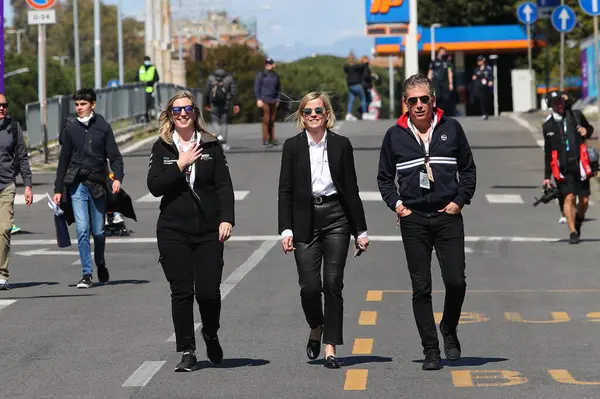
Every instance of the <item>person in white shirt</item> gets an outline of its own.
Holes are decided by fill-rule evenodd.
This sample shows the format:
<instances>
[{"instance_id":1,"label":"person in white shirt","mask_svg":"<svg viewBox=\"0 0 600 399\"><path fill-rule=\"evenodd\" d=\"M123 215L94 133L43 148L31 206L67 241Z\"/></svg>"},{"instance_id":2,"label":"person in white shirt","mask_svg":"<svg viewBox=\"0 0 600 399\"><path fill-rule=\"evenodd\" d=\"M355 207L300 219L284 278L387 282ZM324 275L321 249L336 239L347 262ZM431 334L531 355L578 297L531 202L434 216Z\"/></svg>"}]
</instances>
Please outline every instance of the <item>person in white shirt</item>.
<instances>
[{"instance_id":1,"label":"person in white shirt","mask_svg":"<svg viewBox=\"0 0 600 399\"><path fill-rule=\"evenodd\" d=\"M367 249L369 242L363 205L359 195L352 146L348 139L331 131L335 124L335 117L328 94L322 92L311 92L301 100L295 116L302 132L286 141L283 148L279 183L278 202L279 233L282 237L282 245L284 253L294 252L299 278L301 302L306 318L311 330L307 346L307 354L310 359L316 359L320 354L322 336L325 347L325 366L329 368L339 368L340 364L336 357L336 346L343 344L342 324L343 320L343 277L351 234L356 238L355 247L358 255ZM324 295L325 305L323 311L321 291Z\"/></svg>"}]
</instances>

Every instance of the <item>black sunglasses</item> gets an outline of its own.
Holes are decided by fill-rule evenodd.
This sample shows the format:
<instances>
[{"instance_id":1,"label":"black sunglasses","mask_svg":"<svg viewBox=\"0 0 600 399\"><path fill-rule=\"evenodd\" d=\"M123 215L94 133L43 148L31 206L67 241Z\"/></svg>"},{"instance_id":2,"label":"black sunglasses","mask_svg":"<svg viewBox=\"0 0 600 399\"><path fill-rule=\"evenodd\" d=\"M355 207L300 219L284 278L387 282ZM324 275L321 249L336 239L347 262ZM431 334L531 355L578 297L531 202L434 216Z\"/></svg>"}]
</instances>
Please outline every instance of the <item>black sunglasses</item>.
<instances>
[{"instance_id":1,"label":"black sunglasses","mask_svg":"<svg viewBox=\"0 0 600 399\"><path fill-rule=\"evenodd\" d=\"M192 105L187 105L183 107L177 106L172 107L172 111L174 115L180 115L183 109L186 113L187 114L193 114L191 113L195 112L195 107Z\"/></svg>"},{"instance_id":2,"label":"black sunglasses","mask_svg":"<svg viewBox=\"0 0 600 399\"><path fill-rule=\"evenodd\" d=\"M302 111L302 112L304 116L308 116L312 115L313 109L311 108L304 108ZM324 112L324 108L322 107L316 107L314 110L314 112L318 115L322 115Z\"/></svg>"},{"instance_id":3,"label":"black sunglasses","mask_svg":"<svg viewBox=\"0 0 600 399\"><path fill-rule=\"evenodd\" d=\"M8 103L0 103L0 107L4 108L8 108Z\"/></svg>"},{"instance_id":4,"label":"black sunglasses","mask_svg":"<svg viewBox=\"0 0 600 399\"><path fill-rule=\"evenodd\" d=\"M407 104L410 106L415 106L417 103L419 99L423 105L426 105L430 103L431 99L432 98L428 95L423 95L425 96L415 97L411 97L407 99Z\"/></svg>"}]
</instances>

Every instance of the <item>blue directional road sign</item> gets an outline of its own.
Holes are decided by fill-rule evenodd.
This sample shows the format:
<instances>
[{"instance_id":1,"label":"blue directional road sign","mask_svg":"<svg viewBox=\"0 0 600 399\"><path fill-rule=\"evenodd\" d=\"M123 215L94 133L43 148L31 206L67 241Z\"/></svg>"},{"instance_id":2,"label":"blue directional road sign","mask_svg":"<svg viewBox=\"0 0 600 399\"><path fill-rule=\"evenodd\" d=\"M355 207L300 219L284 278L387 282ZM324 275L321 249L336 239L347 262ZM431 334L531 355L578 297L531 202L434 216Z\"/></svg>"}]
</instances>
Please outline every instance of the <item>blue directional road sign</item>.
<instances>
[{"instance_id":1,"label":"blue directional road sign","mask_svg":"<svg viewBox=\"0 0 600 399\"><path fill-rule=\"evenodd\" d=\"M520 4L517 10L517 16L520 22L527 25L534 23L538 17L538 10L537 5L531 2L525 2Z\"/></svg>"},{"instance_id":2,"label":"blue directional road sign","mask_svg":"<svg viewBox=\"0 0 600 399\"><path fill-rule=\"evenodd\" d=\"M538 11L538 15L540 19L550 19L552 13L555 8L561 5L561 0L537 0Z\"/></svg>"},{"instance_id":3,"label":"blue directional road sign","mask_svg":"<svg viewBox=\"0 0 600 399\"><path fill-rule=\"evenodd\" d=\"M549 7L553 8L557 7L561 5L561 0L537 0L537 3L538 7Z\"/></svg>"},{"instance_id":4,"label":"blue directional road sign","mask_svg":"<svg viewBox=\"0 0 600 399\"><path fill-rule=\"evenodd\" d=\"M596 16L600 15L600 0L579 0L579 4L581 9L586 13L592 16Z\"/></svg>"},{"instance_id":5,"label":"blue directional road sign","mask_svg":"<svg viewBox=\"0 0 600 399\"><path fill-rule=\"evenodd\" d=\"M569 6L564 5L558 7L553 11L551 19L552 24L557 31L563 33L571 31L575 27L576 19L576 15L574 11Z\"/></svg>"},{"instance_id":6,"label":"blue directional road sign","mask_svg":"<svg viewBox=\"0 0 600 399\"><path fill-rule=\"evenodd\" d=\"M119 80L115 79L112 79L108 82L107 87L118 87L119 85Z\"/></svg>"}]
</instances>

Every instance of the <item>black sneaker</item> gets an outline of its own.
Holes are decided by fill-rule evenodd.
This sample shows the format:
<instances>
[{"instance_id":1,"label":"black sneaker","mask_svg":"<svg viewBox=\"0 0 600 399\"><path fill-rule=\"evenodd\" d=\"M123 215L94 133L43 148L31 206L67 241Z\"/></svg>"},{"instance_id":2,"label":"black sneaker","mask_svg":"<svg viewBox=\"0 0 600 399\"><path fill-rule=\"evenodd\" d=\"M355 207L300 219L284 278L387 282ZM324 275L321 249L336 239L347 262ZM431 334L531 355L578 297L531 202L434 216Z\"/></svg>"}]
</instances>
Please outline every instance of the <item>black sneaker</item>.
<instances>
[{"instance_id":1,"label":"black sneaker","mask_svg":"<svg viewBox=\"0 0 600 399\"><path fill-rule=\"evenodd\" d=\"M460 359L461 355L461 346L458 338L456 328L452 331L447 331L444 327L440 326L440 330L444 341L444 347L446 358L451 361L455 361Z\"/></svg>"},{"instance_id":2,"label":"black sneaker","mask_svg":"<svg viewBox=\"0 0 600 399\"><path fill-rule=\"evenodd\" d=\"M92 276L90 275L84 275L78 283L77 286L77 288L84 289L91 288L93 284L92 281Z\"/></svg>"},{"instance_id":3,"label":"black sneaker","mask_svg":"<svg viewBox=\"0 0 600 399\"><path fill-rule=\"evenodd\" d=\"M182 356L181 362L175 367L174 371L177 372L191 372L194 366L196 365L197 361L195 354L193 351L185 351Z\"/></svg>"},{"instance_id":4,"label":"black sneaker","mask_svg":"<svg viewBox=\"0 0 600 399\"><path fill-rule=\"evenodd\" d=\"M103 263L97 265L97 270L98 280L102 283L106 283L110 280L110 275L105 262L101 262Z\"/></svg>"},{"instance_id":5,"label":"black sneaker","mask_svg":"<svg viewBox=\"0 0 600 399\"><path fill-rule=\"evenodd\" d=\"M202 328L202 335L206 344L207 350L207 356L212 364L220 364L223 359L223 351L220 345L217 334L213 337L209 337L209 336L205 334L204 330Z\"/></svg>"},{"instance_id":6,"label":"black sneaker","mask_svg":"<svg viewBox=\"0 0 600 399\"><path fill-rule=\"evenodd\" d=\"M569 244L579 244L580 240L580 237L578 233L576 232L572 232L570 235Z\"/></svg>"},{"instance_id":7,"label":"black sneaker","mask_svg":"<svg viewBox=\"0 0 600 399\"><path fill-rule=\"evenodd\" d=\"M422 368L422 370L439 370L442 368L441 363L441 358L439 352L435 351L431 351L426 354L424 362Z\"/></svg>"}]
</instances>

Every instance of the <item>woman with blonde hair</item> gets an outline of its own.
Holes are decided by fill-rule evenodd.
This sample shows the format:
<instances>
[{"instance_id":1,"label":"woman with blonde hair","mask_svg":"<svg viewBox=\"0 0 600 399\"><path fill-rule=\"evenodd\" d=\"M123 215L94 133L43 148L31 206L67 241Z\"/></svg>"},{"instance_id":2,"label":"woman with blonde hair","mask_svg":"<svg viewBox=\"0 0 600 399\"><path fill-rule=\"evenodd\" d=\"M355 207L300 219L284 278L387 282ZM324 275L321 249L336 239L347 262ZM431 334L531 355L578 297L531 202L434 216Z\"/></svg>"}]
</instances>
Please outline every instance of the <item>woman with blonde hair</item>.
<instances>
[{"instance_id":1,"label":"woman with blonde hair","mask_svg":"<svg viewBox=\"0 0 600 399\"><path fill-rule=\"evenodd\" d=\"M194 317L194 296L198 304L202 323L202 335L207 347L207 356L212 363L217 364L222 361L223 353L217 334L219 327L221 304L220 287L222 276L224 242L230 238L234 224L234 192L227 162L221 145L215 136L206 131L201 113L191 93L181 90L170 99L160 117L159 139L153 144L147 180L148 190L156 197L162 196L157 224L157 239L160 261L171 290L172 314L176 339L176 350L183 353L181 362L176 366L175 371L192 371L196 363Z\"/></svg>"},{"instance_id":2,"label":"woman with blonde hair","mask_svg":"<svg viewBox=\"0 0 600 399\"><path fill-rule=\"evenodd\" d=\"M325 366L329 368L339 368L340 364L336 357L336 345L342 345L343 300L342 295L344 271L351 234L356 238L356 254L366 250L369 243L363 206L359 194L353 156L353 147L348 139L331 131L336 121L329 97L325 92L311 92L301 100L296 115L298 127L302 132L286 140L283 149L279 182L278 203L279 232L282 237L283 253L294 252L299 277L301 304L311 331L306 349L308 358L315 359L320 355L322 334L325 347ZM324 295L325 305L323 311L321 291Z\"/></svg>"}]
</instances>

